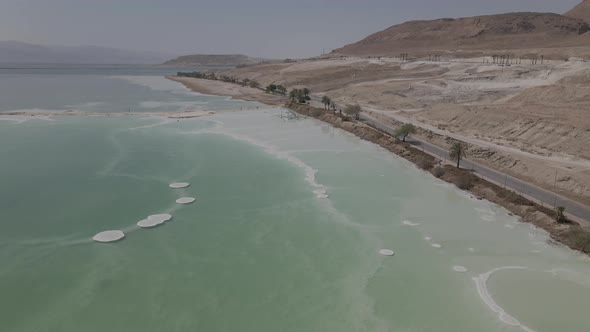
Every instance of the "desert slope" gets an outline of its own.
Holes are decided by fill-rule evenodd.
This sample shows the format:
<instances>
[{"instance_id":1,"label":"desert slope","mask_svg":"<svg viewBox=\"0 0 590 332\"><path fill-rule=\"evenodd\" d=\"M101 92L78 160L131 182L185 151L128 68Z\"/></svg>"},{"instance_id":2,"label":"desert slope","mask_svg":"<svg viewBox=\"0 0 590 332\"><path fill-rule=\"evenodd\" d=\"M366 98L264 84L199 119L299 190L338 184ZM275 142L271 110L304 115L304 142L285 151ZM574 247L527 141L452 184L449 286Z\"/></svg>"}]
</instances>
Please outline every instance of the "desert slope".
<instances>
[{"instance_id":1,"label":"desert slope","mask_svg":"<svg viewBox=\"0 0 590 332\"><path fill-rule=\"evenodd\" d=\"M565 45L585 47L590 46L582 41L576 42L578 37L590 31L590 26L581 19L550 13L509 13L505 14L480 16L454 19L448 18L425 21L412 21L393 26L383 31L373 34L358 42L333 50L334 54L362 56L373 55L396 55L400 53L411 53L415 56L437 53L489 54L494 51L508 51L516 55L523 55L536 52L531 50L542 48L557 48Z\"/></svg>"},{"instance_id":2,"label":"desert slope","mask_svg":"<svg viewBox=\"0 0 590 332\"><path fill-rule=\"evenodd\" d=\"M590 22L590 0L584 0L584 1L566 13L564 15L569 17L581 19L585 20L586 22Z\"/></svg>"}]
</instances>

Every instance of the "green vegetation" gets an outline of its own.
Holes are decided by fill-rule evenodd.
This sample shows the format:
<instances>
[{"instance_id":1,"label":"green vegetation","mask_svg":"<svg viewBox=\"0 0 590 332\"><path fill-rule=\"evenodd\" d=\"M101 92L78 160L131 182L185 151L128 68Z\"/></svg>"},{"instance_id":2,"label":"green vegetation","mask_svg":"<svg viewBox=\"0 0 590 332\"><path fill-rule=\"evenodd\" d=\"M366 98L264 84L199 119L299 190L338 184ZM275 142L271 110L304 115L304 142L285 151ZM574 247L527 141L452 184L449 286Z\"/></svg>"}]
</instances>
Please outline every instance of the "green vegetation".
<instances>
[{"instance_id":1,"label":"green vegetation","mask_svg":"<svg viewBox=\"0 0 590 332\"><path fill-rule=\"evenodd\" d=\"M311 100L310 96L311 92L308 88L305 88L301 89L295 89L291 90L289 94L289 98L292 102L296 102L304 104Z\"/></svg>"},{"instance_id":2,"label":"green vegetation","mask_svg":"<svg viewBox=\"0 0 590 332\"><path fill-rule=\"evenodd\" d=\"M438 178L442 178L443 177L445 173L445 169L443 167L437 166L432 170L432 174L436 177Z\"/></svg>"},{"instance_id":3,"label":"green vegetation","mask_svg":"<svg viewBox=\"0 0 590 332\"><path fill-rule=\"evenodd\" d=\"M239 84L243 86L248 86L254 88L260 88L260 84L257 81L246 78L240 81L239 79L232 77L224 75L218 77L212 72L178 72L177 75L179 77L185 77L201 79L212 80L220 81L230 83ZM281 91L287 92L285 88L281 86Z\"/></svg>"},{"instance_id":4,"label":"green vegetation","mask_svg":"<svg viewBox=\"0 0 590 332\"><path fill-rule=\"evenodd\" d=\"M395 134L397 137L401 137L403 142L406 142L406 138L411 134L414 134L416 131L416 127L412 124L403 124L395 133Z\"/></svg>"},{"instance_id":5,"label":"green vegetation","mask_svg":"<svg viewBox=\"0 0 590 332\"><path fill-rule=\"evenodd\" d=\"M564 213L565 213L565 207L561 206L557 206L555 210L555 217L557 222L560 223L567 223L568 221L568 220Z\"/></svg>"},{"instance_id":6,"label":"green vegetation","mask_svg":"<svg viewBox=\"0 0 590 332\"><path fill-rule=\"evenodd\" d=\"M425 170L429 170L433 168L434 166L433 162L431 159L427 158L421 158L417 163L417 164L421 169Z\"/></svg>"},{"instance_id":7,"label":"green vegetation","mask_svg":"<svg viewBox=\"0 0 590 332\"><path fill-rule=\"evenodd\" d=\"M456 165L457 168L460 168L460 163L462 159L466 157L466 147L462 144L459 142L455 142L451 147L449 151L449 157L452 159L456 160L457 164Z\"/></svg>"},{"instance_id":8,"label":"green vegetation","mask_svg":"<svg viewBox=\"0 0 590 332\"><path fill-rule=\"evenodd\" d=\"M455 178L453 182L459 188L463 190L468 190L472 188L473 186L473 177L468 174L461 174Z\"/></svg>"},{"instance_id":9,"label":"green vegetation","mask_svg":"<svg viewBox=\"0 0 590 332\"><path fill-rule=\"evenodd\" d=\"M359 104L355 104L353 105L349 105L345 108L344 112L349 116L353 116L356 120L359 120L359 116L362 110L362 109Z\"/></svg>"},{"instance_id":10,"label":"green vegetation","mask_svg":"<svg viewBox=\"0 0 590 332\"><path fill-rule=\"evenodd\" d=\"M269 84L265 89L267 93L285 95L286 93L286 88L282 85Z\"/></svg>"}]
</instances>

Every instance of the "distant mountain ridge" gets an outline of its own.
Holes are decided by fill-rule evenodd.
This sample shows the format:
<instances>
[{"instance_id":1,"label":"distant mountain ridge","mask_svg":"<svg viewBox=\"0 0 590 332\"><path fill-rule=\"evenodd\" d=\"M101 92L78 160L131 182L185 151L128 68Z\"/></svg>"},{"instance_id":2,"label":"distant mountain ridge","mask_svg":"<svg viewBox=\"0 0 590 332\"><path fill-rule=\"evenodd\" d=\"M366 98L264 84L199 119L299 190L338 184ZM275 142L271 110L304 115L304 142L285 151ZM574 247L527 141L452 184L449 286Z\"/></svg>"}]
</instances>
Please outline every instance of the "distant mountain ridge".
<instances>
[{"instance_id":1,"label":"distant mountain ridge","mask_svg":"<svg viewBox=\"0 0 590 332\"><path fill-rule=\"evenodd\" d=\"M158 64L168 59L171 55L160 54L153 52L147 52L127 50L106 47L92 46L50 46L40 45L16 41L0 41L0 64L97 64L101 65L112 64Z\"/></svg>"},{"instance_id":2,"label":"distant mountain ridge","mask_svg":"<svg viewBox=\"0 0 590 332\"><path fill-rule=\"evenodd\" d=\"M551 13L541 13L523 12L452 19L447 18L425 21L412 21L393 26L385 30L373 34L358 42L347 45L333 51L333 53L347 55L396 55L401 53L426 54L440 52L469 52L473 53L492 50L517 50L579 46L584 47L590 46L587 42L590 25L582 19ZM582 5L590 3L586 0Z\"/></svg>"},{"instance_id":3,"label":"distant mountain ridge","mask_svg":"<svg viewBox=\"0 0 590 332\"><path fill-rule=\"evenodd\" d=\"M164 65L189 66L228 66L251 65L269 61L269 59L255 58L240 54L217 54L219 55L211 54L196 54L190 55L181 56L175 59L164 62Z\"/></svg>"}]
</instances>

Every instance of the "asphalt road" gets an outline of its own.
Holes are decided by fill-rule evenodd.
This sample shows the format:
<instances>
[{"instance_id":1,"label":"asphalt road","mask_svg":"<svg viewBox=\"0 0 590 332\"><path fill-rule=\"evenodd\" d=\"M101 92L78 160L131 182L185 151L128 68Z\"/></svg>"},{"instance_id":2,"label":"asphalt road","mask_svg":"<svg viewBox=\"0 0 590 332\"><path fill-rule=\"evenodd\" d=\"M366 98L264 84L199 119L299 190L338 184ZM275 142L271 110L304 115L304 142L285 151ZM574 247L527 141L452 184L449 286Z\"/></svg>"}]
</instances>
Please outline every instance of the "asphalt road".
<instances>
[{"instance_id":1,"label":"asphalt road","mask_svg":"<svg viewBox=\"0 0 590 332\"><path fill-rule=\"evenodd\" d=\"M472 171L478 176L518 193L543 205L548 207L561 206L565 207L568 215L579 222L584 222L590 224L590 207L553 192L541 188L485 166L465 158L461 163L461 167ZM408 138L407 141L413 145L436 158L450 162L448 155L448 151L425 141L415 138ZM389 126L366 114L360 113L360 119L367 124L375 128L392 136L395 136L396 128Z\"/></svg>"}]
</instances>

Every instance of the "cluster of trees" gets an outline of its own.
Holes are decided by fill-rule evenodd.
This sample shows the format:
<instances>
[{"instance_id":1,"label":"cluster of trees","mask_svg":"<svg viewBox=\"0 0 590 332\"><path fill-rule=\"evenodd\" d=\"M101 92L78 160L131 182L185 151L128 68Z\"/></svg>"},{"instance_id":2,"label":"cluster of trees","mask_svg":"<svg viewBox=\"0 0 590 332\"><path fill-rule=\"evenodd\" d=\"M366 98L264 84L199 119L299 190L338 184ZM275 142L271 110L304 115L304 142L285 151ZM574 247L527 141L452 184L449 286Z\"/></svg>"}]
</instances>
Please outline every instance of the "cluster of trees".
<instances>
[{"instance_id":1,"label":"cluster of trees","mask_svg":"<svg viewBox=\"0 0 590 332\"><path fill-rule=\"evenodd\" d=\"M193 78L206 79L217 80L217 78L214 73L210 72L200 72L194 71L196 72L177 72L177 76L182 77L189 77Z\"/></svg>"},{"instance_id":2,"label":"cluster of trees","mask_svg":"<svg viewBox=\"0 0 590 332\"><path fill-rule=\"evenodd\" d=\"M311 100L310 96L311 92L308 88L304 88L302 89L294 89L289 92L289 98L292 102L305 103L306 103Z\"/></svg>"},{"instance_id":3,"label":"cluster of trees","mask_svg":"<svg viewBox=\"0 0 590 332\"><path fill-rule=\"evenodd\" d=\"M212 80L221 81L229 83L239 84L243 86L249 86L253 88L260 88L260 84L257 81L246 78L242 80L234 77L224 75L220 76L216 76L214 72L178 72L176 76Z\"/></svg>"},{"instance_id":4,"label":"cluster of trees","mask_svg":"<svg viewBox=\"0 0 590 332\"><path fill-rule=\"evenodd\" d=\"M283 85L279 85L271 84L266 87L266 92L269 93L275 93L283 95L286 95L287 90Z\"/></svg>"},{"instance_id":5,"label":"cluster of trees","mask_svg":"<svg viewBox=\"0 0 590 332\"><path fill-rule=\"evenodd\" d=\"M327 110L331 110L335 112L336 110L336 104L327 96L323 96L321 100L322 104L324 105L324 109Z\"/></svg>"},{"instance_id":6,"label":"cluster of trees","mask_svg":"<svg viewBox=\"0 0 590 332\"><path fill-rule=\"evenodd\" d=\"M362 110L362 108L357 104L353 104L355 105L347 105L344 111L344 113L348 115L349 116L353 117L357 120L361 119L360 118L360 114Z\"/></svg>"}]
</instances>

